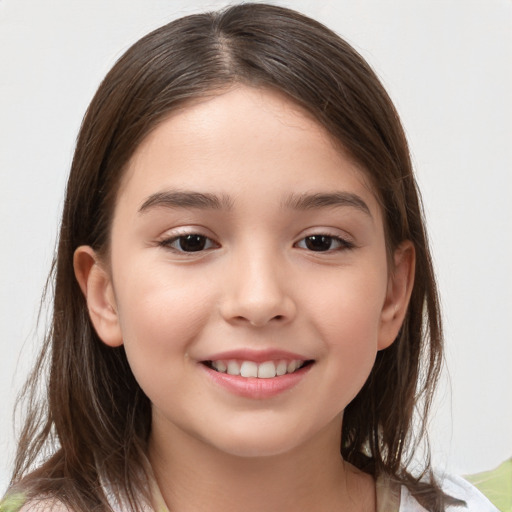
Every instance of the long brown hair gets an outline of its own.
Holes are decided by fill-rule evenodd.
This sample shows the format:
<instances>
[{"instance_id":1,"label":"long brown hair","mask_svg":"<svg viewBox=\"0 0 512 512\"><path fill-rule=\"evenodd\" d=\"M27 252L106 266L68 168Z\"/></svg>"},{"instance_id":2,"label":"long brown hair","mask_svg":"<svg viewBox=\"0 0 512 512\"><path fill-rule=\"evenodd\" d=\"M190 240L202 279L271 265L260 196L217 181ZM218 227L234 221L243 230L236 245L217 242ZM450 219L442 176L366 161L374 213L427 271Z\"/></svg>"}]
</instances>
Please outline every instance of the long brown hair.
<instances>
[{"instance_id":1,"label":"long brown hair","mask_svg":"<svg viewBox=\"0 0 512 512\"><path fill-rule=\"evenodd\" d=\"M373 71L351 46L323 25L291 10L263 4L242 4L214 13L187 16L163 26L137 42L119 60L101 84L86 113L80 130L67 188L57 254L50 279L54 279L53 320L38 361L25 389L29 404L25 426L22 431L12 480L13 489L23 490L28 497L54 496L76 511L109 510L102 483L111 482L132 510L137 510L137 496L146 489L146 444L151 427L150 403L134 379L123 348L108 348L97 336L88 316L85 300L73 275L73 253L79 245L90 245L100 253L108 251L110 225L122 171L141 141L173 110L193 100L237 83L278 89L310 112L367 172L383 210L388 249L392 251L401 241L412 240L416 250L416 279L406 319L395 343L378 354L373 370L362 390L344 412L341 453L346 460L375 475L385 474L406 485L430 511L443 511L449 501L432 477L420 480L407 469L411 454L425 435L426 420L442 359L442 333L437 292L417 187L414 179L407 143L397 112ZM44 370L48 369L47 395L35 401ZM414 413L419 411L416 436L412 435ZM430 473L430 461L426 459L422 476Z\"/></svg>"}]
</instances>

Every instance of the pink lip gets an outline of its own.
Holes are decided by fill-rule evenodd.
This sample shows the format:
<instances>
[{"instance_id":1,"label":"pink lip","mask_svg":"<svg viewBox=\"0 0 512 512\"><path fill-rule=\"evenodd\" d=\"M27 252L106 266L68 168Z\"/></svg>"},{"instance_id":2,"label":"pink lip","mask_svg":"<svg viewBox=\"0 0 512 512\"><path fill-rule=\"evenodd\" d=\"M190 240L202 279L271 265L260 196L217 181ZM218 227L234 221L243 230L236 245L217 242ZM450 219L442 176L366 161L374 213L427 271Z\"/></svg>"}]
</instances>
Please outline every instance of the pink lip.
<instances>
[{"instance_id":1,"label":"pink lip","mask_svg":"<svg viewBox=\"0 0 512 512\"><path fill-rule=\"evenodd\" d=\"M203 360L215 361L222 360L241 360L252 361L256 363L262 363L267 361L290 360L299 360L303 361L312 359L295 353L278 350L260 350L243 349L239 350L235 350L227 351L210 355Z\"/></svg>"},{"instance_id":2,"label":"pink lip","mask_svg":"<svg viewBox=\"0 0 512 512\"><path fill-rule=\"evenodd\" d=\"M303 367L293 373L266 379L260 378L249 378L222 373L216 371L205 365L200 363L199 367L205 372L207 377L215 384L235 395L256 400L260 400L269 399L291 389L301 382L305 377L311 368L312 364ZM267 361L272 359L265 359Z\"/></svg>"}]
</instances>

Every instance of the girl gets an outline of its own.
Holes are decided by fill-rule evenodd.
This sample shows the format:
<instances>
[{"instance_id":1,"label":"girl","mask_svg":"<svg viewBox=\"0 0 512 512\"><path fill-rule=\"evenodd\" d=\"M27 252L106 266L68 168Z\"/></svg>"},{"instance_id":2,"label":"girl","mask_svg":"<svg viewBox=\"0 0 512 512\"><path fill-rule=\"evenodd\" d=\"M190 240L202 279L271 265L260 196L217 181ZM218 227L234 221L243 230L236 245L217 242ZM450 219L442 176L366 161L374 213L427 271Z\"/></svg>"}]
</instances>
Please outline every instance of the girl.
<instances>
[{"instance_id":1,"label":"girl","mask_svg":"<svg viewBox=\"0 0 512 512\"><path fill-rule=\"evenodd\" d=\"M319 23L287 9L261 4L243 4L212 14L189 16L166 25L140 40L119 60L100 86L82 123L68 184L56 262L53 323L27 388L34 398L43 368L50 368L46 399L39 403L33 400L20 441L8 499L24 510L282 511L439 511L466 504L472 510L493 510L470 486L457 479L436 480L426 456L424 467L415 472L409 464L422 438L442 356L442 336L435 280L405 137L395 110L372 70L349 45ZM421 411L418 425L413 422L416 409Z\"/></svg>"}]
</instances>

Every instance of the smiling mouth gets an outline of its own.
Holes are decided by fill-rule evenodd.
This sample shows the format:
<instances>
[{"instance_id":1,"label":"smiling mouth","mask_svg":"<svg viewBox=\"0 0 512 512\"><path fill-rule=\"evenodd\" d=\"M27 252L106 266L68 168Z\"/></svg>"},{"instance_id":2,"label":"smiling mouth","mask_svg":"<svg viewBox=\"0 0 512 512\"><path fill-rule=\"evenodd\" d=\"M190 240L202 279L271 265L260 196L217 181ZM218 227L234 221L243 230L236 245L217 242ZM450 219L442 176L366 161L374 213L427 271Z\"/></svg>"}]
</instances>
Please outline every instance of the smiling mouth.
<instances>
[{"instance_id":1,"label":"smiling mouth","mask_svg":"<svg viewBox=\"0 0 512 512\"><path fill-rule=\"evenodd\" d=\"M268 379L294 373L302 368L310 365L315 361L311 360L283 360L276 361L268 361L261 363L257 363L252 361L230 360L214 360L203 361L202 364L217 372L247 378L251 378Z\"/></svg>"}]
</instances>

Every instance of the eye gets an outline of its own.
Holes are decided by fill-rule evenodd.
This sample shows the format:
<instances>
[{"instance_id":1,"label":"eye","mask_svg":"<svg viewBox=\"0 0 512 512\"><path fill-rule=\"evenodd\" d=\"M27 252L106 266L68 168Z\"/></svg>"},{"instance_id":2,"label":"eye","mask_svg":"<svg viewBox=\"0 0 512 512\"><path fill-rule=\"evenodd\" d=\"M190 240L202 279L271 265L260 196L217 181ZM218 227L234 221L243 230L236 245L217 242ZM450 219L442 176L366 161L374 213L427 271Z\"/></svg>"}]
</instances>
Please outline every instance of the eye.
<instances>
[{"instance_id":1,"label":"eye","mask_svg":"<svg viewBox=\"0 0 512 512\"><path fill-rule=\"evenodd\" d=\"M219 246L214 241L204 235L191 233L193 234L186 234L167 239L161 242L160 245L171 248L179 252L199 252Z\"/></svg>"},{"instance_id":2,"label":"eye","mask_svg":"<svg viewBox=\"0 0 512 512\"><path fill-rule=\"evenodd\" d=\"M353 248L353 244L339 237L330 235L314 234L306 237L296 243L296 247L317 252L323 252Z\"/></svg>"}]
</instances>

